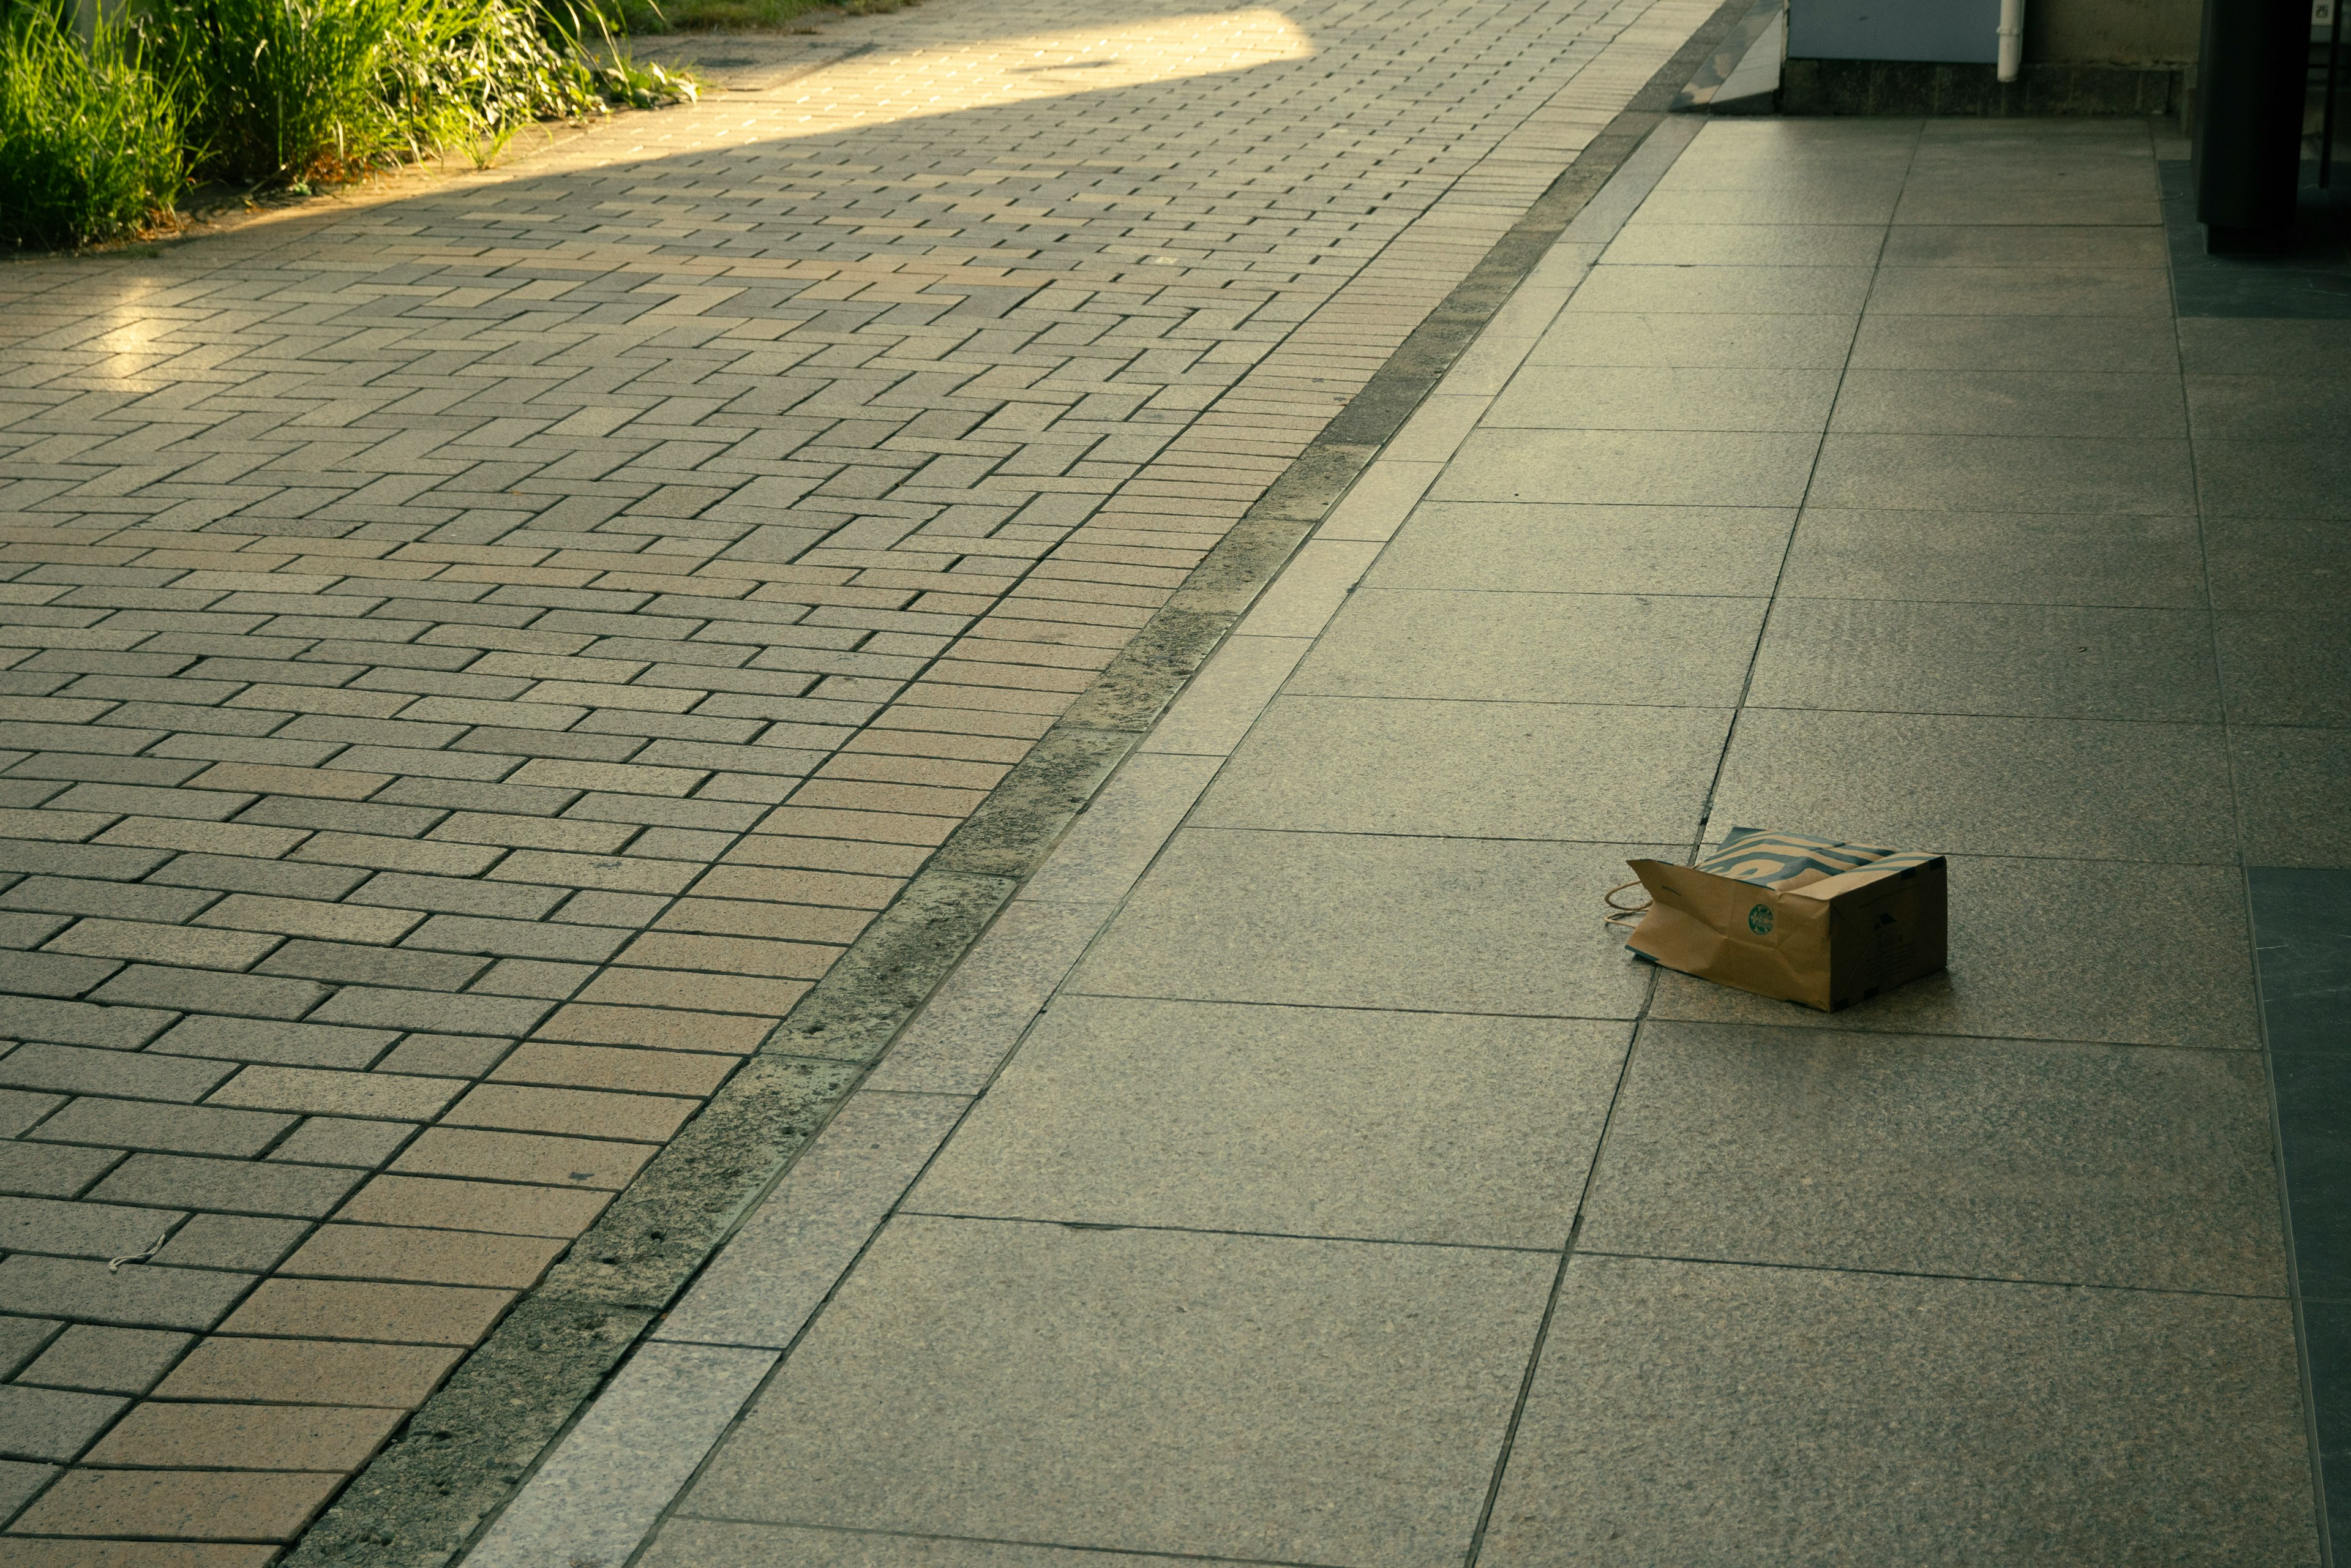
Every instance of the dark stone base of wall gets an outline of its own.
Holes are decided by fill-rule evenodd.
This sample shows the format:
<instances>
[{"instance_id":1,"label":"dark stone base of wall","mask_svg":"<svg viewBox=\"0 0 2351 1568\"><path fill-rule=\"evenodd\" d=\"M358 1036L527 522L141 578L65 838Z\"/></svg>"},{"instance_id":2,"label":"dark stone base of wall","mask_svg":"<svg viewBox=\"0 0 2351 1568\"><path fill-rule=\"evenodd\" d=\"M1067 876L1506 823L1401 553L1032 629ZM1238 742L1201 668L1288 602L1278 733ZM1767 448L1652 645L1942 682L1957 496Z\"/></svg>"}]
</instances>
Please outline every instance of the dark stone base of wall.
<instances>
[{"instance_id":1,"label":"dark stone base of wall","mask_svg":"<svg viewBox=\"0 0 2351 1568\"><path fill-rule=\"evenodd\" d=\"M1790 57L1783 64L1779 110L1788 115L2017 117L2177 114L2182 107L2185 72L2181 68L2056 64L2025 64L2017 81L2001 84L1992 65Z\"/></svg>"}]
</instances>

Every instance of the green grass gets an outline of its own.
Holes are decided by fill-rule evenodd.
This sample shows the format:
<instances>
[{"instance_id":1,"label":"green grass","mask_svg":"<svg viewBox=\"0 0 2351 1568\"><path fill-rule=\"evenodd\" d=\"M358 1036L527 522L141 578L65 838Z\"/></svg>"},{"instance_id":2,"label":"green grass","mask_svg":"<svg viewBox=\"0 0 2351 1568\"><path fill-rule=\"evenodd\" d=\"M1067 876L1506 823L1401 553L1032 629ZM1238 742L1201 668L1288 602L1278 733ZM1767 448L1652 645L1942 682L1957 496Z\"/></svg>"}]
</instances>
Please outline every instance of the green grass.
<instances>
[{"instance_id":1,"label":"green grass","mask_svg":"<svg viewBox=\"0 0 2351 1568\"><path fill-rule=\"evenodd\" d=\"M888 13L914 4L915 0L620 0L622 17L632 33L657 33L678 30L750 30L785 28L817 13L860 15Z\"/></svg>"},{"instance_id":2,"label":"green grass","mask_svg":"<svg viewBox=\"0 0 2351 1568\"><path fill-rule=\"evenodd\" d=\"M204 172L239 182L294 183L342 178L398 155L419 157L434 149L497 143L533 120L585 114L602 106L593 67L578 47L580 14L548 17L513 0L162 0L158 18L184 64L197 163Z\"/></svg>"},{"instance_id":3,"label":"green grass","mask_svg":"<svg viewBox=\"0 0 2351 1568\"><path fill-rule=\"evenodd\" d=\"M169 83L150 68L155 53L140 31L113 21L99 24L89 52L48 5L18 5L0 13L0 246L48 247L80 246L131 233L169 212L188 174L179 115Z\"/></svg>"}]
</instances>

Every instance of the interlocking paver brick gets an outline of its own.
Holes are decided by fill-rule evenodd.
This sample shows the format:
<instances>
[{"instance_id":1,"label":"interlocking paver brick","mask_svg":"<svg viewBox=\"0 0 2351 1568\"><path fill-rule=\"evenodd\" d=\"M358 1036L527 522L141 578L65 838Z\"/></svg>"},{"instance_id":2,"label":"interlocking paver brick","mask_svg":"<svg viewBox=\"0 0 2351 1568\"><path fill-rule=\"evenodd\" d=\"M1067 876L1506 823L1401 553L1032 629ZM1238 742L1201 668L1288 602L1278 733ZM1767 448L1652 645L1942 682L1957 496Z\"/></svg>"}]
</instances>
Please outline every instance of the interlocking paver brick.
<instances>
[{"instance_id":1,"label":"interlocking paver brick","mask_svg":"<svg viewBox=\"0 0 2351 1568\"><path fill-rule=\"evenodd\" d=\"M61 1096L15 1090L0 1090L0 1138L11 1138L22 1135L67 1103Z\"/></svg>"},{"instance_id":2,"label":"interlocking paver brick","mask_svg":"<svg viewBox=\"0 0 2351 1568\"><path fill-rule=\"evenodd\" d=\"M278 944L276 937L266 935L222 932L129 921L85 918L47 945L47 950L152 962L238 969L248 967Z\"/></svg>"},{"instance_id":3,"label":"interlocking paver brick","mask_svg":"<svg viewBox=\"0 0 2351 1568\"><path fill-rule=\"evenodd\" d=\"M0 1192L23 1196L71 1197L87 1189L126 1155L122 1150L9 1143L0 1143Z\"/></svg>"},{"instance_id":4,"label":"interlocking paver brick","mask_svg":"<svg viewBox=\"0 0 2351 1568\"><path fill-rule=\"evenodd\" d=\"M16 1377L20 1383L53 1387L135 1396L146 1393L178 1360L193 1340L185 1333L75 1324L67 1328Z\"/></svg>"},{"instance_id":5,"label":"interlocking paver brick","mask_svg":"<svg viewBox=\"0 0 2351 1568\"><path fill-rule=\"evenodd\" d=\"M140 1264L111 1272L105 1262L19 1254L0 1261L0 1312L63 1317L80 1322L137 1327L203 1330L216 1322L253 1281L249 1275Z\"/></svg>"},{"instance_id":6,"label":"interlocking paver brick","mask_svg":"<svg viewBox=\"0 0 2351 1568\"><path fill-rule=\"evenodd\" d=\"M312 1115L267 1155L271 1160L374 1168L388 1160L417 1130L415 1124Z\"/></svg>"},{"instance_id":7,"label":"interlocking paver brick","mask_svg":"<svg viewBox=\"0 0 2351 1568\"><path fill-rule=\"evenodd\" d=\"M156 1537L204 1541L283 1541L295 1534L340 1484L340 1475L294 1472L246 1472L78 1469L59 1479L11 1527L13 1531L85 1537Z\"/></svg>"},{"instance_id":8,"label":"interlocking paver brick","mask_svg":"<svg viewBox=\"0 0 2351 1568\"><path fill-rule=\"evenodd\" d=\"M89 1096L76 1099L29 1134L33 1139L155 1151L250 1158L270 1146L296 1120L288 1115Z\"/></svg>"},{"instance_id":9,"label":"interlocking paver brick","mask_svg":"<svg viewBox=\"0 0 2351 1568\"><path fill-rule=\"evenodd\" d=\"M120 962L43 952L13 955L8 961L8 981L25 994L73 998L89 993L120 969Z\"/></svg>"},{"instance_id":10,"label":"interlocking paver brick","mask_svg":"<svg viewBox=\"0 0 2351 1568\"><path fill-rule=\"evenodd\" d=\"M222 1327L224 1333L297 1337L339 1335L397 1343L469 1344L477 1341L514 1297L510 1291L373 1282L349 1282L278 1277L262 1281Z\"/></svg>"},{"instance_id":11,"label":"interlocking paver brick","mask_svg":"<svg viewBox=\"0 0 2351 1568\"><path fill-rule=\"evenodd\" d=\"M205 1017L185 1018L153 1044L152 1051L186 1057L214 1057L228 1060L325 1067L362 1068L376 1061L399 1036L395 1031L309 1023L267 1022Z\"/></svg>"},{"instance_id":12,"label":"interlocking paver brick","mask_svg":"<svg viewBox=\"0 0 2351 1568\"><path fill-rule=\"evenodd\" d=\"M562 1189L494 1181L444 1179L386 1174L373 1178L338 1212L336 1218L359 1223L413 1226L516 1235L573 1237L584 1230L611 1198L610 1191Z\"/></svg>"},{"instance_id":13,"label":"interlocking paver brick","mask_svg":"<svg viewBox=\"0 0 2351 1568\"><path fill-rule=\"evenodd\" d=\"M321 1167L271 1165L157 1154L133 1154L92 1190L91 1197L105 1201L157 1204L171 1202L215 1213L313 1218L323 1217L358 1181L358 1173Z\"/></svg>"},{"instance_id":14,"label":"interlocking paver brick","mask_svg":"<svg viewBox=\"0 0 2351 1568\"><path fill-rule=\"evenodd\" d=\"M345 942L389 943L396 941L425 917L422 912L370 907L318 901L238 894L229 896L194 917L198 924Z\"/></svg>"},{"instance_id":15,"label":"interlocking paver brick","mask_svg":"<svg viewBox=\"0 0 2351 1568\"><path fill-rule=\"evenodd\" d=\"M27 1043L0 1058L0 1083L74 1093L108 1092L152 1100L193 1103L235 1070L224 1063L144 1052L90 1049L78 1046Z\"/></svg>"},{"instance_id":16,"label":"interlocking paver brick","mask_svg":"<svg viewBox=\"0 0 2351 1568\"><path fill-rule=\"evenodd\" d=\"M461 1350L444 1346L214 1336L199 1342L154 1390L159 1398L343 1406L372 1406L396 1409L419 1404L461 1356Z\"/></svg>"},{"instance_id":17,"label":"interlocking paver brick","mask_svg":"<svg viewBox=\"0 0 2351 1568\"><path fill-rule=\"evenodd\" d=\"M218 896L200 891L181 891L118 883L85 881L64 877L37 875L28 877L0 894L0 907L83 915L134 917L176 923L192 917Z\"/></svg>"},{"instance_id":18,"label":"interlocking paver brick","mask_svg":"<svg viewBox=\"0 0 2351 1568\"><path fill-rule=\"evenodd\" d=\"M517 1289L533 1285L568 1244L557 1239L486 1235L447 1230L331 1225L320 1228L280 1270L283 1274Z\"/></svg>"},{"instance_id":19,"label":"interlocking paver brick","mask_svg":"<svg viewBox=\"0 0 2351 1568\"><path fill-rule=\"evenodd\" d=\"M446 1124L644 1141L665 1141L698 1107L698 1101L644 1092L611 1093L580 1090L484 1084L471 1090L442 1118Z\"/></svg>"},{"instance_id":20,"label":"interlocking paver brick","mask_svg":"<svg viewBox=\"0 0 2351 1568\"><path fill-rule=\"evenodd\" d=\"M525 1044L505 1059L490 1076L492 1082L563 1085L661 1094L705 1096L716 1089L735 1065L732 1057L679 1051L611 1049L537 1041Z\"/></svg>"},{"instance_id":21,"label":"interlocking paver brick","mask_svg":"<svg viewBox=\"0 0 2351 1568\"><path fill-rule=\"evenodd\" d=\"M173 1211L27 1197L0 1197L0 1248L8 1251L110 1259L145 1252L184 1217Z\"/></svg>"},{"instance_id":22,"label":"interlocking paver brick","mask_svg":"<svg viewBox=\"0 0 2351 1568\"><path fill-rule=\"evenodd\" d=\"M24 1317L0 1317L0 1378L11 1377L47 1344L63 1326L55 1321Z\"/></svg>"},{"instance_id":23,"label":"interlocking paver brick","mask_svg":"<svg viewBox=\"0 0 2351 1568\"><path fill-rule=\"evenodd\" d=\"M0 1036L64 1045L89 1045L121 1051L136 1049L173 1021L173 1014L165 1011L47 1000L18 997L0 997Z\"/></svg>"},{"instance_id":24,"label":"interlocking paver brick","mask_svg":"<svg viewBox=\"0 0 2351 1568\"><path fill-rule=\"evenodd\" d=\"M391 1168L395 1172L610 1189L623 1187L651 1156L658 1145L498 1131L437 1127L426 1130L394 1160Z\"/></svg>"},{"instance_id":25,"label":"interlocking paver brick","mask_svg":"<svg viewBox=\"0 0 2351 1568\"><path fill-rule=\"evenodd\" d=\"M349 1471L365 1461L402 1417L400 1411L371 1407L146 1403L112 1427L88 1458L90 1464L147 1468L225 1465L237 1469L265 1470Z\"/></svg>"},{"instance_id":26,"label":"interlocking paver brick","mask_svg":"<svg viewBox=\"0 0 2351 1568\"><path fill-rule=\"evenodd\" d=\"M77 1458L116 1416L128 1402L120 1397L20 1385L0 1385L0 1457L24 1460L69 1461Z\"/></svg>"},{"instance_id":27,"label":"interlocking paver brick","mask_svg":"<svg viewBox=\"0 0 2351 1568\"><path fill-rule=\"evenodd\" d=\"M156 1257L114 1276L277 1269L321 1219L435 1235L436 1257L529 1237L528 1257L577 1233L834 959L1698 19L1700 0L1488 0L1238 13L1251 52L1199 67L1196 19L1140 13L1130 0L968 1L830 25L866 53L793 56L809 105L774 99L756 74L693 107L616 122L496 175L104 266L38 261L10 274L0 345L0 574L9 577L0 760L0 946L5 1115L49 1120L37 1143L0 1145L0 1189L197 1211ZM182 1552L213 1528L215 1481L109 1492L76 1479L55 1513L166 1540L90 1542L89 1552ZM250 1339L232 1393L165 1381L168 1399L413 1406L450 1360L363 1397L264 1361L327 1355L314 1342ZM1040 33L1081 48L1112 26L1153 38L1074 90L1040 76L937 74L971 39ZM151 1475L219 1473L157 1448Z\"/></svg>"},{"instance_id":28,"label":"interlocking paver brick","mask_svg":"<svg viewBox=\"0 0 2351 1568\"><path fill-rule=\"evenodd\" d=\"M627 933L607 927L544 922L506 921L455 915L434 915L405 939L405 946L458 953L477 953L591 963L607 958L627 939Z\"/></svg>"},{"instance_id":29,"label":"interlocking paver brick","mask_svg":"<svg viewBox=\"0 0 2351 1568\"><path fill-rule=\"evenodd\" d=\"M136 964L121 971L89 996L91 1000L120 1005L166 1007L243 1019L291 1019L308 1010L325 994L325 988L315 982L248 974L229 974Z\"/></svg>"},{"instance_id":30,"label":"interlocking paver brick","mask_svg":"<svg viewBox=\"0 0 2351 1568\"><path fill-rule=\"evenodd\" d=\"M178 886L298 898L330 900L342 896L367 878L366 870L335 865L305 865L212 854L182 854L152 873L152 882Z\"/></svg>"},{"instance_id":31,"label":"interlocking paver brick","mask_svg":"<svg viewBox=\"0 0 2351 1568\"><path fill-rule=\"evenodd\" d=\"M245 1068L209 1097L207 1103L310 1113L402 1120L424 1120L439 1113L464 1087L463 1081L408 1076L384 1072L348 1072L294 1067L256 1066Z\"/></svg>"},{"instance_id":32,"label":"interlocking paver brick","mask_svg":"<svg viewBox=\"0 0 2351 1568\"><path fill-rule=\"evenodd\" d=\"M399 989L351 987L338 992L310 1016L326 1022L475 1034L515 1036L524 1034L552 1008L549 1002Z\"/></svg>"},{"instance_id":33,"label":"interlocking paver brick","mask_svg":"<svg viewBox=\"0 0 2351 1568\"><path fill-rule=\"evenodd\" d=\"M409 1035L377 1064L382 1071L427 1076L457 1077L478 1077L486 1073L513 1046L512 1040L483 1037L442 1035L419 1033Z\"/></svg>"},{"instance_id":34,"label":"interlocking paver brick","mask_svg":"<svg viewBox=\"0 0 2351 1568\"><path fill-rule=\"evenodd\" d=\"M13 1568L264 1568L278 1552L276 1545L42 1539L27 1537L12 1540Z\"/></svg>"},{"instance_id":35,"label":"interlocking paver brick","mask_svg":"<svg viewBox=\"0 0 2351 1568\"><path fill-rule=\"evenodd\" d=\"M0 1459L0 1523L4 1523L60 1473L60 1467L35 1462Z\"/></svg>"},{"instance_id":36,"label":"interlocking paver brick","mask_svg":"<svg viewBox=\"0 0 2351 1568\"><path fill-rule=\"evenodd\" d=\"M256 1271L272 1268L312 1228L308 1221L218 1213L198 1213L180 1227L154 1257L155 1261L169 1265Z\"/></svg>"},{"instance_id":37,"label":"interlocking paver brick","mask_svg":"<svg viewBox=\"0 0 2351 1568\"><path fill-rule=\"evenodd\" d=\"M286 944L262 964L262 973L302 976L330 982L434 989L458 990L487 967L486 959L298 939Z\"/></svg>"}]
</instances>

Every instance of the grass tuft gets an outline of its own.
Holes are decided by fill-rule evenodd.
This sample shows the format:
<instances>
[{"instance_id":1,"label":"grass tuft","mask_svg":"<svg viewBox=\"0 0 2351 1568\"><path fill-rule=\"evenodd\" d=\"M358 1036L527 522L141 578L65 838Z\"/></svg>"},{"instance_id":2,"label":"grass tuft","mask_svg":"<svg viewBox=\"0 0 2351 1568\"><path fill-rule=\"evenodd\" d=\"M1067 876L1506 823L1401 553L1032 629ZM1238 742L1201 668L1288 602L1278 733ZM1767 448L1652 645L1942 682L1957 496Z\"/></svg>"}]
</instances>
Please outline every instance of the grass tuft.
<instances>
[{"instance_id":1,"label":"grass tuft","mask_svg":"<svg viewBox=\"0 0 2351 1568\"><path fill-rule=\"evenodd\" d=\"M49 5L18 5L0 15L0 246L51 247L82 246L134 232L169 213L188 172L171 84L149 68L152 49L141 31L118 21L100 21L88 50Z\"/></svg>"},{"instance_id":2,"label":"grass tuft","mask_svg":"<svg viewBox=\"0 0 2351 1568\"><path fill-rule=\"evenodd\" d=\"M794 24L819 13L855 15L886 14L914 4L916 0L619 0L622 17L631 32L645 34L693 30L747 31L793 27Z\"/></svg>"}]
</instances>

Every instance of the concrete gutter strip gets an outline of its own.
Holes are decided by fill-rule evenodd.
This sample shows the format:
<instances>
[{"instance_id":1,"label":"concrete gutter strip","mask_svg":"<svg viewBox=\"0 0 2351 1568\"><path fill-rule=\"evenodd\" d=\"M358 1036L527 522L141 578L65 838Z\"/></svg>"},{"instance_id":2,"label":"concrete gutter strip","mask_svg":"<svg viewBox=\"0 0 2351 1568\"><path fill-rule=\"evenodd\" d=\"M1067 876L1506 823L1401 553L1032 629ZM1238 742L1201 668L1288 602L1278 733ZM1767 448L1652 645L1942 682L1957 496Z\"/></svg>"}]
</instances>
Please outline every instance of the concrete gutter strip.
<instances>
[{"instance_id":1,"label":"concrete gutter strip","mask_svg":"<svg viewBox=\"0 0 2351 1568\"><path fill-rule=\"evenodd\" d=\"M799 1003L764 1044L350 1485L286 1558L287 1565L372 1564L443 1568L493 1519L649 1328L767 1193L982 933L1254 601L1599 190L1658 125L1693 72L1748 12L1752 0L1727 0L1577 157L1253 507L900 895Z\"/></svg>"}]
</instances>

